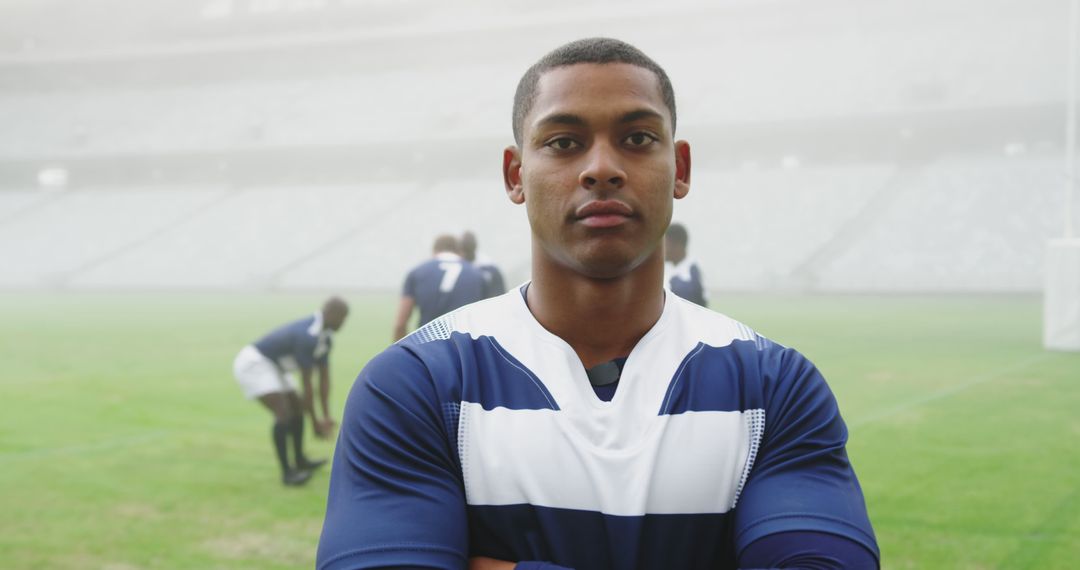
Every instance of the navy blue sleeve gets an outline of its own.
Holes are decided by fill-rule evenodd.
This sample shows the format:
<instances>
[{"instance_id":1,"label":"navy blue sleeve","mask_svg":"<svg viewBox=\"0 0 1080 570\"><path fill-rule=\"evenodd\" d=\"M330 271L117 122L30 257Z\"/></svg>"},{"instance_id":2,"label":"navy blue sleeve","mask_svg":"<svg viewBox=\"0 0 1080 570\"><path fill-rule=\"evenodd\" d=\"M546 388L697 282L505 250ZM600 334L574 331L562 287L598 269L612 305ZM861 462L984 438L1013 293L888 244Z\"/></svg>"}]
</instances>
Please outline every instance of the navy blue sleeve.
<instances>
[{"instance_id":1,"label":"navy blue sleeve","mask_svg":"<svg viewBox=\"0 0 1080 570\"><path fill-rule=\"evenodd\" d=\"M461 569L467 564L468 544L464 489L448 433L440 399L429 373L420 360L399 345L394 345L373 359L360 374L348 397L332 466L326 516L317 554L318 570L338 570L402 566L413 566L440 569Z\"/></svg>"},{"instance_id":2,"label":"navy blue sleeve","mask_svg":"<svg viewBox=\"0 0 1080 570\"><path fill-rule=\"evenodd\" d=\"M874 570L878 568L878 562L874 554L861 544L837 535L813 532L786 532L767 536L752 543L743 550L738 562L739 569L771 569L828 570Z\"/></svg>"},{"instance_id":3,"label":"navy blue sleeve","mask_svg":"<svg viewBox=\"0 0 1080 570\"><path fill-rule=\"evenodd\" d=\"M818 370L799 353L761 339L766 345L760 353L765 413L765 429L754 465L736 505L735 532L736 553L741 553L752 543L772 534L796 531L811 531L837 535L856 542L878 556L877 544L867 513L862 492L846 452L847 431L832 393Z\"/></svg>"}]
</instances>

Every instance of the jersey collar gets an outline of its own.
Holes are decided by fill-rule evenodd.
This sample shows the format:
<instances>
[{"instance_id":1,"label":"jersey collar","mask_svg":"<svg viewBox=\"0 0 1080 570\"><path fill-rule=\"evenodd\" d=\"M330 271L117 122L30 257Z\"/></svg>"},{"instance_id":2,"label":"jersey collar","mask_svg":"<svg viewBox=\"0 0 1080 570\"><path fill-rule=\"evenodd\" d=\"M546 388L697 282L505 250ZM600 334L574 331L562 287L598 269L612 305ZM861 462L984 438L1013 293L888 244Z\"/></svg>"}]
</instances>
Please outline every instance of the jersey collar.
<instances>
[{"instance_id":1,"label":"jersey collar","mask_svg":"<svg viewBox=\"0 0 1080 570\"><path fill-rule=\"evenodd\" d=\"M312 323L307 330L308 333L313 336L317 336L323 332L323 317L321 311L316 311L314 315L314 319Z\"/></svg>"}]
</instances>

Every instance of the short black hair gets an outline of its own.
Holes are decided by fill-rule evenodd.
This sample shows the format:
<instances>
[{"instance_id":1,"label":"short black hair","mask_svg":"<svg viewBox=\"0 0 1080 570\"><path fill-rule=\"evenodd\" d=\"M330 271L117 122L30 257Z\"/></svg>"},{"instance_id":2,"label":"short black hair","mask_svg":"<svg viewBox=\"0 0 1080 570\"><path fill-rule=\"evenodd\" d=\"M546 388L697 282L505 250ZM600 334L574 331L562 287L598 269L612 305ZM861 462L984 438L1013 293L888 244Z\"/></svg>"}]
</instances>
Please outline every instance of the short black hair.
<instances>
[{"instance_id":1,"label":"short black hair","mask_svg":"<svg viewBox=\"0 0 1080 570\"><path fill-rule=\"evenodd\" d=\"M634 65L651 71L656 75L664 102L670 112L673 133L676 125L676 109L674 91L670 80L663 68L637 48L620 40L608 38L588 38L574 41L559 47L547 54L529 68L518 83L514 99L512 122L513 132L516 144L521 145L524 120L535 100L539 78L546 72L555 68L583 63L605 64L610 63L622 63Z\"/></svg>"},{"instance_id":2,"label":"short black hair","mask_svg":"<svg viewBox=\"0 0 1080 570\"><path fill-rule=\"evenodd\" d=\"M433 252L436 253L448 252L457 253L459 252L459 242L455 236L447 234L443 234L438 236L437 236L433 245Z\"/></svg>"},{"instance_id":3,"label":"short black hair","mask_svg":"<svg viewBox=\"0 0 1080 570\"><path fill-rule=\"evenodd\" d=\"M665 233L665 237L674 243L685 247L688 242L688 233L686 229L682 224L676 223L671 223Z\"/></svg>"}]
</instances>

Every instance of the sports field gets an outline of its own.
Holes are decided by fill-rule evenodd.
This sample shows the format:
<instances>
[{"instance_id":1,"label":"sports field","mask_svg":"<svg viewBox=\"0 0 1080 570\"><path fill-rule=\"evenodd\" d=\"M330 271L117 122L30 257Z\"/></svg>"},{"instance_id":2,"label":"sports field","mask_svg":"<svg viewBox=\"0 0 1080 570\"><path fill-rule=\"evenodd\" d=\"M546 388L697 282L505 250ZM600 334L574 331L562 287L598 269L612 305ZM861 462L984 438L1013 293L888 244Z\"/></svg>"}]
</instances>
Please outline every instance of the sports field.
<instances>
[{"instance_id":1,"label":"sports field","mask_svg":"<svg viewBox=\"0 0 1080 570\"><path fill-rule=\"evenodd\" d=\"M93 569L107 570L312 568L329 474L321 471L305 489L282 488L269 442L269 415L243 398L231 376L231 362L238 349L274 326L314 310L322 295L128 294L0 294L0 384L4 405L0 420L0 568ZM1040 347L1041 309L1039 297L781 297L713 295L714 306L783 344L797 347L820 366L833 387L851 431L849 451L863 485L887 569L1072 569L1080 564L1080 354L1044 352ZM390 295L349 295L353 313L336 340L331 360L335 382L334 407L339 410L350 382L366 360L387 344L396 300ZM312 457L329 456L331 443L309 444Z\"/></svg>"}]
</instances>

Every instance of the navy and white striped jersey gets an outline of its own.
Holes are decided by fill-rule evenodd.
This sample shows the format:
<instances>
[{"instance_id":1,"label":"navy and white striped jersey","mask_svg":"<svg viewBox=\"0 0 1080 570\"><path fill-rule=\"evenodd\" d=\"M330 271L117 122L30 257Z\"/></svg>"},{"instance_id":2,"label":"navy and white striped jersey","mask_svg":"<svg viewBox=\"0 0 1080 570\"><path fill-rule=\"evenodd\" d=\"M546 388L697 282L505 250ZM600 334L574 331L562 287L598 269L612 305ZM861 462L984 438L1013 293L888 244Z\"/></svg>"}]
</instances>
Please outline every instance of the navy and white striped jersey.
<instances>
[{"instance_id":1,"label":"navy and white striped jersey","mask_svg":"<svg viewBox=\"0 0 1080 570\"><path fill-rule=\"evenodd\" d=\"M309 369L318 364L326 364L332 343L331 336L332 331L323 328L322 312L317 312L312 316L302 318L279 327L254 343L255 348L262 354L274 362L284 370Z\"/></svg>"},{"instance_id":2,"label":"navy and white striped jersey","mask_svg":"<svg viewBox=\"0 0 1080 570\"><path fill-rule=\"evenodd\" d=\"M817 531L850 538L877 555L877 546L857 480L845 452L847 432L830 389L815 367L799 353L765 339L738 322L668 294L661 317L626 359L616 392L609 402L597 397L573 348L535 321L518 289L504 295L465 307L418 330L367 363L349 395L333 465L326 518L318 553L318 569L329 570L391 566L463 568L471 555L514 561L546 561L577 569L694 568L733 568L742 549L759 538L788 531Z\"/></svg>"},{"instance_id":3,"label":"navy and white striped jersey","mask_svg":"<svg viewBox=\"0 0 1080 570\"><path fill-rule=\"evenodd\" d=\"M450 253L438 253L434 258L420 264L408 273L402 291L403 295L413 298L420 314L419 327L440 316L470 303L483 299L485 291L485 280L483 274L472 264L457 255Z\"/></svg>"}]
</instances>

